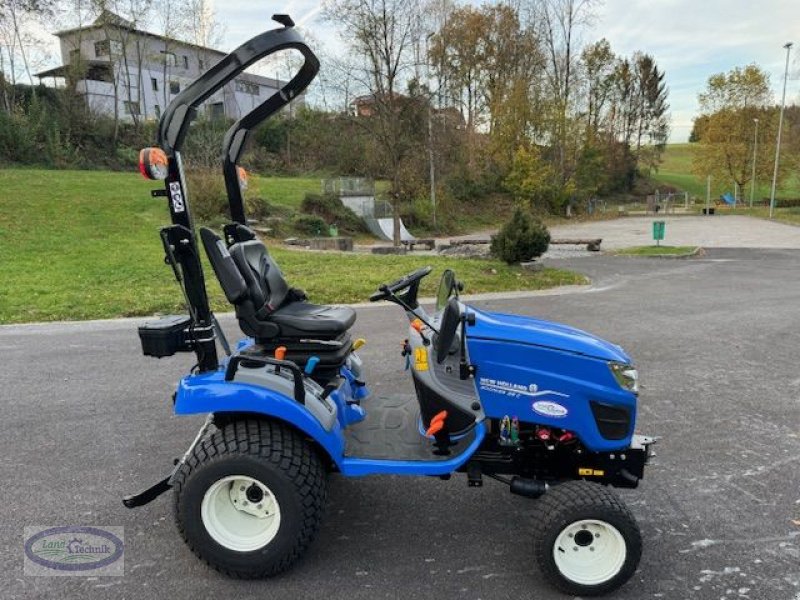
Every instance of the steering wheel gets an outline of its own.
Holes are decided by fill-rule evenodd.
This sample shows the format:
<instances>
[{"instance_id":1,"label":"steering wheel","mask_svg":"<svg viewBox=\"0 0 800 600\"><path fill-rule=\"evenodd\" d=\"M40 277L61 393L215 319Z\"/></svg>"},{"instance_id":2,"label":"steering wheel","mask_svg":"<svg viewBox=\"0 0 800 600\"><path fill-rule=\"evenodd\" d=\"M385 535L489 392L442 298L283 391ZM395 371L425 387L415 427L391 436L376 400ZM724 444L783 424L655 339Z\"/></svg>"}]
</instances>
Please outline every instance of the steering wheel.
<instances>
[{"instance_id":1,"label":"steering wheel","mask_svg":"<svg viewBox=\"0 0 800 600\"><path fill-rule=\"evenodd\" d=\"M428 266L407 275L391 283L380 285L377 292L373 293L369 298L371 302L376 302L387 299L401 291L405 290L416 284L432 272L432 267Z\"/></svg>"}]
</instances>

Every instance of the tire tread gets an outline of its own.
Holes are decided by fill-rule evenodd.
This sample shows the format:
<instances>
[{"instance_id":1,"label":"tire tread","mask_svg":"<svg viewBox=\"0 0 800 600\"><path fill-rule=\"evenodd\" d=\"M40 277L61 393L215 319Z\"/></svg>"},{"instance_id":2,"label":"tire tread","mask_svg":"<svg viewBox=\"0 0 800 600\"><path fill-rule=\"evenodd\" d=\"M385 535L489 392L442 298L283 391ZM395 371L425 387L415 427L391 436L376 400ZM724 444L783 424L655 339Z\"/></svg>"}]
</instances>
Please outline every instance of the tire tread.
<instances>
[{"instance_id":1,"label":"tire tread","mask_svg":"<svg viewBox=\"0 0 800 600\"><path fill-rule=\"evenodd\" d=\"M540 570L550 583L564 593L574 595L600 595L610 592L624 584L635 572L641 553L641 538L636 520L630 510L616 493L606 487L584 480L576 480L557 485L550 489L538 502L540 514L534 529L534 554ZM604 513L611 514L620 521L619 525L633 534L631 539L622 532L628 546L627 551L631 561L626 556L626 563L618 575L608 582L595 586L585 586L569 582L560 575L554 561L548 557L552 552L551 540L554 528L560 530L564 522L588 508L600 516Z\"/></svg>"},{"instance_id":2,"label":"tire tread","mask_svg":"<svg viewBox=\"0 0 800 600\"><path fill-rule=\"evenodd\" d=\"M191 551L206 564L229 577L240 579L254 579L274 576L286 570L299 558L314 539L319 528L327 494L326 475L319 457L313 447L297 432L283 423L252 418L227 422L200 441L176 474L173 481L175 518L179 532ZM232 454L242 454L272 463L289 478L302 498L303 515L300 531L293 546L279 559L258 570L233 570L210 562L199 547L197 548L186 532L180 502L181 494L188 478L201 467Z\"/></svg>"}]
</instances>

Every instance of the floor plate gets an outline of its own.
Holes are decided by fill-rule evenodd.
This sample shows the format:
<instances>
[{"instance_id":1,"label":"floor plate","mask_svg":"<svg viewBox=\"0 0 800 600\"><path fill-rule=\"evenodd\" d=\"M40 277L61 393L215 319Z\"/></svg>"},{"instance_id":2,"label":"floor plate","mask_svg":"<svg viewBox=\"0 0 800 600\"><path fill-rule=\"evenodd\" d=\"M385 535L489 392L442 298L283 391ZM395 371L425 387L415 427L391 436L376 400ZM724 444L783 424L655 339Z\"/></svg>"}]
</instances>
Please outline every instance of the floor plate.
<instances>
[{"instance_id":1,"label":"floor plate","mask_svg":"<svg viewBox=\"0 0 800 600\"><path fill-rule=\"evenodd\" d=\"M345 456L364 458L398 460L446 460L460 453L473 440L473 433L469 434L450 448L450 454L445 456L435 455L433 441L422 436L419 431L419 407L415 395L391 397L370 397L363 406L367 414L365 420L349 427L345 430L346 442Z\"/></svg>"}]
</instances>

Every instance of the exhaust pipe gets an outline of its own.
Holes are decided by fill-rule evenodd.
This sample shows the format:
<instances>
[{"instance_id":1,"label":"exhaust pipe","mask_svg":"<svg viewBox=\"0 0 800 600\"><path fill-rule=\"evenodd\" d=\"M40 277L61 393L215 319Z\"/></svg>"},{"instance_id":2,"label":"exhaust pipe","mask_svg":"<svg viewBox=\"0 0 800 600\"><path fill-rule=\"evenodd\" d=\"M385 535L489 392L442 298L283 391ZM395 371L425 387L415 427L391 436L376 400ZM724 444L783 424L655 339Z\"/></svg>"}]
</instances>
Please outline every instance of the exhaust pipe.
<instances>
[{"instance_id":1,"label":"exhaust pipe","mask_svg":"<svg viewBox=\"0 0 800 600\"><path fill-rule=\"evenodd\" d=\"M545 482L538 480L515 476L511 479L510 486L510 493L530 498L538 498L545 494L549 487Z\"/></svg>"}]
</instances>

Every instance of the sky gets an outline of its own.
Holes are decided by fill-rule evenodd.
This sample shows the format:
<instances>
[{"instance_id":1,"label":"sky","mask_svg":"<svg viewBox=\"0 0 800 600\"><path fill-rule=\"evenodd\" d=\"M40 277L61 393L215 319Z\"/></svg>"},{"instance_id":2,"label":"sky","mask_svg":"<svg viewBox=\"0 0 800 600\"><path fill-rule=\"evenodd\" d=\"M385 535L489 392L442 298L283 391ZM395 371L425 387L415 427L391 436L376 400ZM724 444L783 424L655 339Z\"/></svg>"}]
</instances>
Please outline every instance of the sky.
<instances>
[{"instance_id":1,"label":"sky","mask_svg":"<svg viewBox=\"0 0 800 600\"><path fill-rule=\"evenodd\" d=\"M687 141L697 109L697 97L710 75L755 62L769 73L777 102L780 98L786 54L783 45L788 41L794 41L787 92L787 102L800 102L800 0L762 0L758 2L738 0L607 0L597 8L594 25L583 36L585 43L606 37L617 54L629 55L638 50L652 54L666 75L671 109L671 142ZM225 48L230 49L264 29L272 12L287 12L315 38L328 47L336 47L336 34L321 18L317 0L291 0L282 5L265 3L259 6L247 0L216 0L217 18L225 27Z\"/></svg>"}]
</instances>

